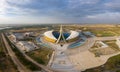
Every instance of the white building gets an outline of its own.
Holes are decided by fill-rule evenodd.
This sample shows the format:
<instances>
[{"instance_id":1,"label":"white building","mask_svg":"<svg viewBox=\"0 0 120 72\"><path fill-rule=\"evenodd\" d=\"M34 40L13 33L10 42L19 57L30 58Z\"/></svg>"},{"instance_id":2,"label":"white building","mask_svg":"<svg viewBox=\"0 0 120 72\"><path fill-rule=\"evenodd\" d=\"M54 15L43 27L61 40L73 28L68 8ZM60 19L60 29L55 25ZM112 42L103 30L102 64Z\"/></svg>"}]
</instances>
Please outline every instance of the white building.
<instances>
[{"instance_id":1,"label":"white building","mask_svg":"<svg viewBox=\"0 0 120 72\"><path fill-rule=\"evenodd\" d=\"M12 42L16 42L16 36L13 34L9 35L8 37Z\"/></svg>"},{"instance_id":2,"label":"white building","mask_svg":"<svg viewBox=\"0 0 120 72\"><path fill-rule=\"evenodd\" d=\"M120 49L120 38L117 38L116 41L116 43Z\"/></svg>"},{"instance_id":3,"label":"white building","mask_svg":"<svg viewBox=\"0 0 120 72\"><path fill-rule=\"evenodd\" d=\"M34 44L34 43L26 41L19 41L17 44L22 51L28 52L34 50L39 48Z\"/></svg>"}]
</instances>

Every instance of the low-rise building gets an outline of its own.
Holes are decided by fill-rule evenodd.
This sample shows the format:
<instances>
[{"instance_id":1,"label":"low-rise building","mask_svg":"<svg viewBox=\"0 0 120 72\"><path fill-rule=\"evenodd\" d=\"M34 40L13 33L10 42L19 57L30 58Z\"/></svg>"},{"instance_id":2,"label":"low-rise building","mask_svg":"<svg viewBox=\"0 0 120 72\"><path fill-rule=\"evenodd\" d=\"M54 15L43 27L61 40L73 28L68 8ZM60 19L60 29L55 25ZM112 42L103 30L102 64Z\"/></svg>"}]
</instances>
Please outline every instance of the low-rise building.
<instances>
[{"instance_id":1,"label":"low-rise building","mask_svg":"<svg viewBox=\"0 0 120 72\"><path fill-rule=\"evenodd\" d=\"M38 49L38 48L34 43L26 41L19 41L17 44L21 50L27 52L32 51L36 49Z\"/></svg>"},{"instance_id":2,"label":"low-rise building","mask_svg":"<svg viewBox=\"0 0 120 72\"><path fill-rule=\"evenodd\" d=\"M11 41L16 42L16 36L13 34L9 35L8 37Z\"/></svg>"}]
</instances>

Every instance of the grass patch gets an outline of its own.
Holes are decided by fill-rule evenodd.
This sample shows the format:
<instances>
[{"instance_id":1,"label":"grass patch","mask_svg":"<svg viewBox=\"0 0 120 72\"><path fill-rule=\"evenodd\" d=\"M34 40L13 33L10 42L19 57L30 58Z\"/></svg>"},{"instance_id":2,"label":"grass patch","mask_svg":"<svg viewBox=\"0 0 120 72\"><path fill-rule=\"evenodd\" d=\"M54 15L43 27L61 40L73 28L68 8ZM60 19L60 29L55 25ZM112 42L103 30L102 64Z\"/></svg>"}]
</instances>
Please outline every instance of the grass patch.
<instances>
[{"instance_id":1,"label":"grass patch","mask_svg":"<svg viewBox=\"0 0 120 72\"><path fill-rule=\"evenodd\" d=\"M119 32L120 28L120 27L98 27L100 28L96 27L88 27L87 30L91 32L97 36L100 37L114 36L119 36L120 34L120 30Z\"/></svg>"},{"instance_id":2,"label":"grass patch","mask_svg":"<svg viewBox=\"0 0 120 72\"><path fill-rule=\"evenodd\" d=\"M102 37L100 36L105 37L110 36L114 36L117 35L113 32L109 31L101 31L103 30L99 31L93 30L95 31L91 31L92 33L99 37Z\"/></svg>"},{"instance_id":3,"label":"grass patch","mask_svg":"<svg viewBox=\"0 0 120 72\"><path fill-rule=\"evenodd\" d=\"M53 50L52 50L49 48L41 48L41 49L27 53L27 55L28 55L36 61L41 64L46 65L47 65L52 54Z\"/></svg>"}]
</instances>

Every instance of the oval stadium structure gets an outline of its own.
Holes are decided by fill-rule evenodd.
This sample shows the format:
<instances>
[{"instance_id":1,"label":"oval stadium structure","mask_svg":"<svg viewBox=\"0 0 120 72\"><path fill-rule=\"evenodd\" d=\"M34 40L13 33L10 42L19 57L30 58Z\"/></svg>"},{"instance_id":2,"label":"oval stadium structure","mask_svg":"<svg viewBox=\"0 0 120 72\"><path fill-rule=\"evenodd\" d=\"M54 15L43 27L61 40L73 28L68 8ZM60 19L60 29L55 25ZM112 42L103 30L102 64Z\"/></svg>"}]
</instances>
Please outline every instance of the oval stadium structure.
<instances>
[{"instance_id":1,"label":"oval stadium structure","mask_svg":"<svg viewBox=\"0 0 120 72\"><path fill-rule=\"evenodd\" d=\"M63 33L62 28L61 26L60 31L53 31L55 30L48 31L44 33L44 39L49 42L55 43L66 42L72 42L78 40L79 36L79 32L71 30L70 32L64 32Z\"/></svg>"}]
</instances>

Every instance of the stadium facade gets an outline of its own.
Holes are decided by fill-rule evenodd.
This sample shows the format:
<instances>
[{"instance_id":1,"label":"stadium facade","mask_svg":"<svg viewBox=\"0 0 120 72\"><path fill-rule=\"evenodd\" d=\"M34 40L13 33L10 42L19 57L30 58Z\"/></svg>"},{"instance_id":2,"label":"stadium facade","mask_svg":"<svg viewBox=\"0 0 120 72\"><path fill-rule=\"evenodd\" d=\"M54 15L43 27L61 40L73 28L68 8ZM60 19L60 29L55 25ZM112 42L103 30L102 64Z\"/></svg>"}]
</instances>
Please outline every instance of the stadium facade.
<instances>
[{"instance_id":1,"label":"stadium facade","mask_svg":"<svg viewBox=\"0 0 120 72\"><path fill-rule=\"evenodd\" d=\"M62 25L60 28L60 31L53 31L55 30L48 31L44 33L44 39L49 42L56 43L66 43L73 42L79 39L79 32L71 30L72 31L67 32L63 32Z\"/></svg>"}]
</instances>

